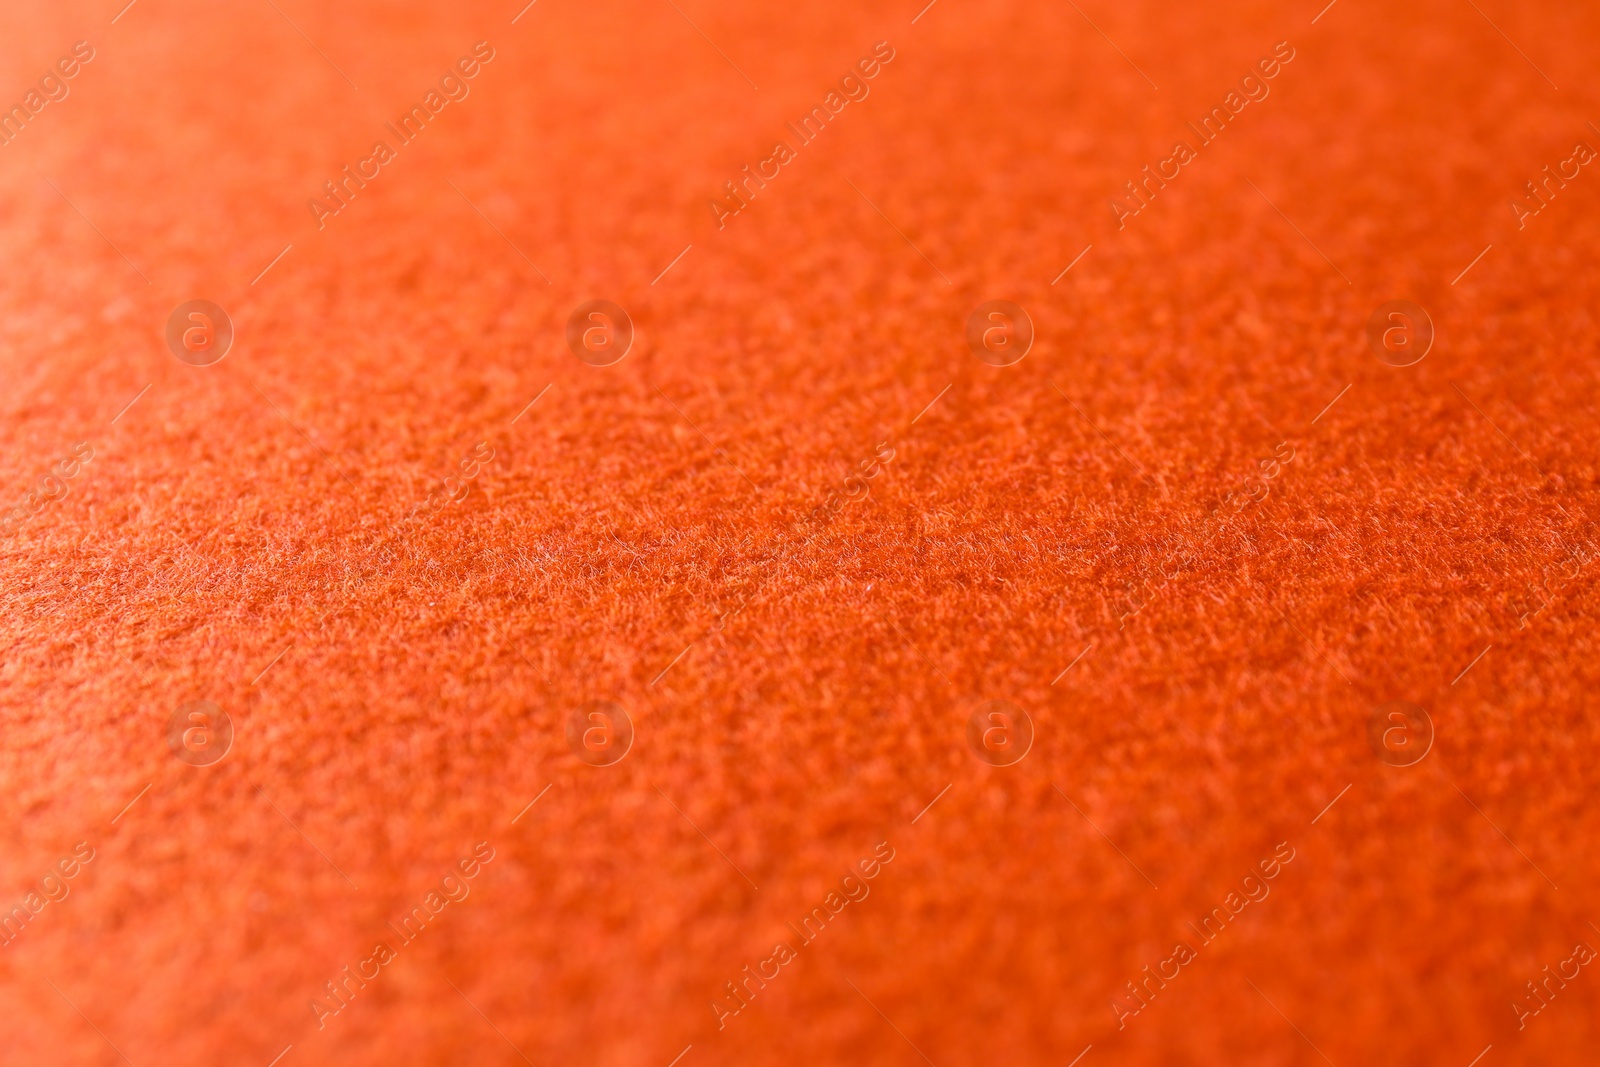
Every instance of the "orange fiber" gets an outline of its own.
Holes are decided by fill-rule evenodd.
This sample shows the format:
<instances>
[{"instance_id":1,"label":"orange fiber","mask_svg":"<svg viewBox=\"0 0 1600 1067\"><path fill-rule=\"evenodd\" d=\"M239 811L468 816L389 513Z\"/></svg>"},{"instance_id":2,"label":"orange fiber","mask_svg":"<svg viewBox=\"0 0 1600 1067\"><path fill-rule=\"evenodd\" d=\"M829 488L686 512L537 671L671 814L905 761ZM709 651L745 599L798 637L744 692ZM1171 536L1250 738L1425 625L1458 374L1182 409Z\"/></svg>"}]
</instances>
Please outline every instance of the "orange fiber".
<instances>
[{"instance_id":1,"label":"orange fiber","mask_svg":"<svg viewBox=\"0 0 1600 1067\"><path fill-rule=\"evenodd\" d=\"M470 0L462 4L67 0L0 11L0 649L0 1065L812 1065L1542 1065L1591 1063L1600 1037L1600 788L1597 410L1600 14L1591 5L1450 0L1187 4L973 0L765 5L708 0Z\"/></svg>"}]
</instances>

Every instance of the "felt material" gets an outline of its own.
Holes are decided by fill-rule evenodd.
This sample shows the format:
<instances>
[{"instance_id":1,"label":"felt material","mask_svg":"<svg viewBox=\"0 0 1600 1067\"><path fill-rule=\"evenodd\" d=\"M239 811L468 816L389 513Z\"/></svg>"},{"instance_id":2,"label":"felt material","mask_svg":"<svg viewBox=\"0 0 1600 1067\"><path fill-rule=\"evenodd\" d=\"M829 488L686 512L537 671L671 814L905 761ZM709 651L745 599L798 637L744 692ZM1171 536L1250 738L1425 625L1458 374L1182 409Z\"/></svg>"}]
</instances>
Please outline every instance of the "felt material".
<instances>
[{"instance_id":1,"label":"felt material","mask_svg":"<svg viewBox=\"0 0 1600 1067\"><path fill-rule=\"evenodd\" d=\"M1592 144L1597 14L1581 5L1426 2L1178 5L661 3L273 4L98 0L0 11L0 99L20 101L81 40L95 53L0 151L2 486L25 515L0 533L0 896L32 916L0 953L0 1063L323 1064L1463 1064L1582 1063L1593 1057L1600 983L1573 946L1598 946L1594 591L1596 173L1524 188ZM236 338L214 366L180 363L164 340L172 309L195 298L226 309ZM593 367L568 351L567 317L589 299L621 304L636 328L625 359ZM967 345L968 315L989 299L1023 306L1038 334L1022 361L994 367ZM1437 334L1421 363L1387 366L1368 344L1368 318L1392 299L1425 307ZM995 699L1027 711L1035 736L1021 763L992 767L968 748L968 718ZM568 720L594 700L626 708L636 735L622 762L594 767L573 755ZM168 723L194 700L228 713L233 746L209 767L174 757ZM1432 748L1405 767L1419 724L1371 716L1391 700L1427 710ZM391 130L417 104L427 124L410 142ZM1217 107L1225 129L1208 144L1190 129Z\"/></svg>"}]
</instances>

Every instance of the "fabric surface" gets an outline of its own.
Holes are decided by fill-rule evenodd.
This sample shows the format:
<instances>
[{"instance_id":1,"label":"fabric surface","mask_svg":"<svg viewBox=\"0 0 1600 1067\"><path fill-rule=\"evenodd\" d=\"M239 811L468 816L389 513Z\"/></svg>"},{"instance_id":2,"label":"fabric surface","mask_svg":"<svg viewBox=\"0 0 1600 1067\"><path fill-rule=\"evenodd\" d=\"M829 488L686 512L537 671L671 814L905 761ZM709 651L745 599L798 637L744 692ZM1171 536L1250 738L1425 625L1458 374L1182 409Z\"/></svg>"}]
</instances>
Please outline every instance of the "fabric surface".
<instances>
[{"instance_id":1,"label":"fabric surface","mask_svg":"<svg viewBox=\"0 0 1600 1067\"><path fill-rule=\"evenodd\" d=\"M688 0L442 4L76 0L0 11L0 244L0 487L0 876L0 1064L935 1064L1556 1064L1592 1062L1600 1002L1595 681L1597 199L1593 8L1500 0L1176 5L957 0L780 7Z\"/></svg>"}]
</instances>

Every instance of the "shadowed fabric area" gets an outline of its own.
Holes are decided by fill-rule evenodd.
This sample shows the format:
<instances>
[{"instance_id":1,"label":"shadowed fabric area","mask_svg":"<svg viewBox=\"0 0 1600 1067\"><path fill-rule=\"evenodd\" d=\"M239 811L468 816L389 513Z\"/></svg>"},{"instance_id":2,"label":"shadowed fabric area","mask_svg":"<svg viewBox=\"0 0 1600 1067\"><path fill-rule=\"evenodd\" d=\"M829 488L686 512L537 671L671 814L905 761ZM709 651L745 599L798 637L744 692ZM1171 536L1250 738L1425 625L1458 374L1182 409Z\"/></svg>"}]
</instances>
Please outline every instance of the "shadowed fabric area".
<instances>
[{"instance_id":1,"label":"shadowed fabric area","mask_svg":"<svg viewBox=\"0 0 1600 1067\"><path fill-rule=\"evenodd\" d=\"M966 0L780 6L692 0L442 4L73 0L0 12L0 329L0 1064L515 1064L650 1067L762 1064L1542 1065L1592 1063L1600 1008L1595 607L1600 501L1595 462L1600 14L1578 3L1441 0L1177 5ZM175 358L167 321L188 300L220 306L234 331L223 359ZM588 300L618 304L633 326L624 358L617 316L568 320Z\"/></svg>"}]
</instances>

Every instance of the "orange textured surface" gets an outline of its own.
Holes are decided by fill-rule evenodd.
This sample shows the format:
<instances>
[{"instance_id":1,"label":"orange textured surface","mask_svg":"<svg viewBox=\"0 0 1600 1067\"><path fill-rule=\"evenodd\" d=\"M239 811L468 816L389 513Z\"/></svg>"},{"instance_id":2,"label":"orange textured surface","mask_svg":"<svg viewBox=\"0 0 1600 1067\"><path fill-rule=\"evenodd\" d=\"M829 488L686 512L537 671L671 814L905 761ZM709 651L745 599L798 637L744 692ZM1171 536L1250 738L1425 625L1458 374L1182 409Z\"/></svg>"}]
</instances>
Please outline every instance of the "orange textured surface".
<instances>
[{"instance_id":1,"label":"orange textured surface","mask_svg":"<svg viewBox=\"0 0 1600 1067\"><path fill-rule=\"evenodd\" d=\"M1599 1002L1595 764L1597 206L1595 74L1600 16L1579 4L1444 1L1177 5L960 1L766 8L707 0L341 5L101 0L0 13L0 100L23 106L0 148L1 600L0 745L0 1064L888 1064L1556 1064L1592 1062ZM220 304L236 330L225 359L193 367L168 351L167 318L192 298ZM567 317L589 299L620 304L636 328L625 359L595 367L568 350ZM1024 307L1037 331L1026 357L999 367L968 345L968 316L991 299ZM626 709L636 736L621 762L591 767L568 744L568 718L595 700ZM1028 713L1035 737L1021 762L991 767L968 744L969 717L999 699ZM1420 363L1376 354L1367 321L1395 299L1425 308L1436 335ZM219 763L176 759L168 722L195 700L225 711L236 735ZM450 94L409 142L389 129L432 90ZM368 176L336 213L324 187L348 166ZM725 188L749 167L768 176L735 214ZM1373 711L1397 700L1426 709L1432 748L1419 721ZM828 122L810 142L788 125L818 106ZM792 927L819 906L826 925L809 944ZM1224 130L1206 144L1191 126L1216 107ZM409 942L395 928L419 905L427 926Z\"/></svg>"}]
</instances>

